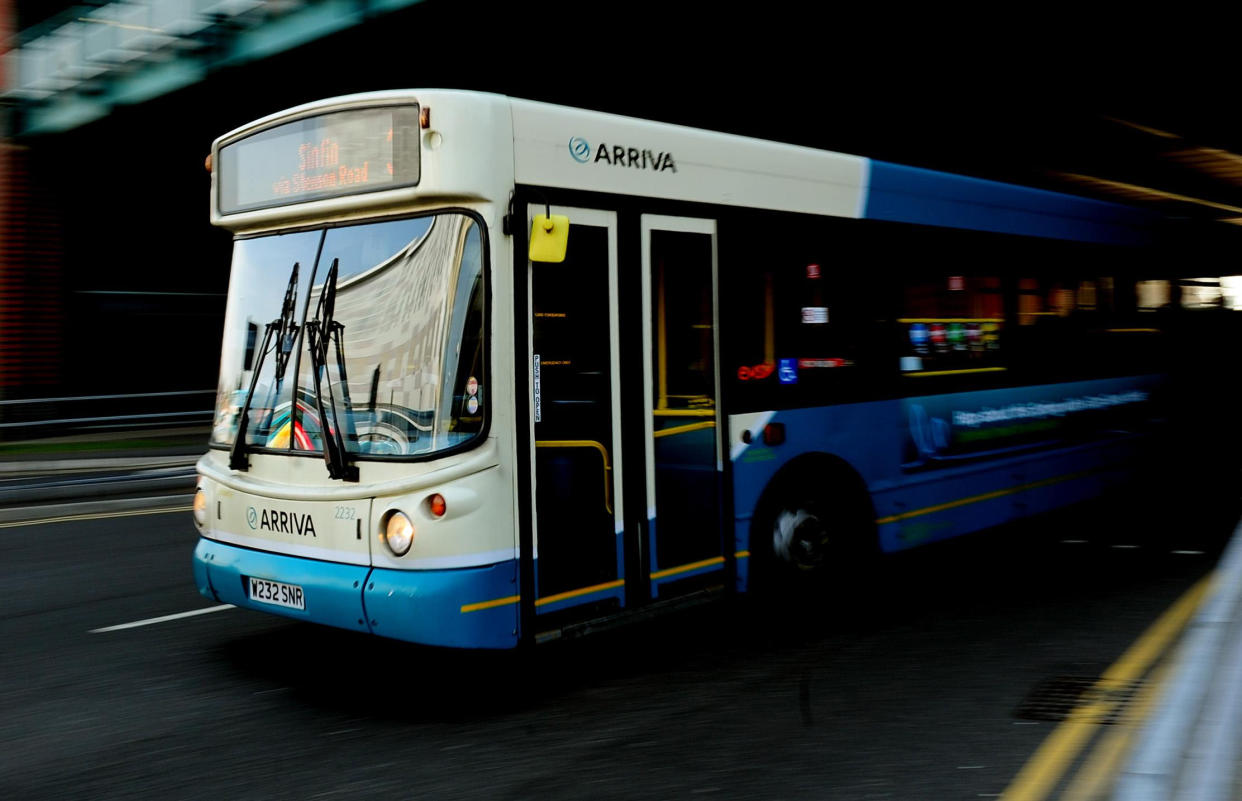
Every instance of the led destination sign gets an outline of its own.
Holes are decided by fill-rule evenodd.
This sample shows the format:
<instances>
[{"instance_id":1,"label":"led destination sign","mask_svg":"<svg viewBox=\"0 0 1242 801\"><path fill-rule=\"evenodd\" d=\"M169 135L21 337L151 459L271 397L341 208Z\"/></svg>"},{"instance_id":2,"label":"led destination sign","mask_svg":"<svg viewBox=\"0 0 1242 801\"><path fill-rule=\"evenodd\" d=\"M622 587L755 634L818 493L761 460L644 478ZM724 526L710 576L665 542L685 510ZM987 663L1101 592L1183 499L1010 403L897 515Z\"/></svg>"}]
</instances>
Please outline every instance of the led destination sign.
<instances>
[{"instance_id":1,"label":"led destination sign","mask_svg":"<svg viewBox=\"0 0 1242 801\"><path fill-rule=\"evenodd\" d=\"M419 106L410 105L336 112L300 119L264 130L219 148L219 210L223 214L413 185L419 182Z\"/></svg>"}]
</instances>

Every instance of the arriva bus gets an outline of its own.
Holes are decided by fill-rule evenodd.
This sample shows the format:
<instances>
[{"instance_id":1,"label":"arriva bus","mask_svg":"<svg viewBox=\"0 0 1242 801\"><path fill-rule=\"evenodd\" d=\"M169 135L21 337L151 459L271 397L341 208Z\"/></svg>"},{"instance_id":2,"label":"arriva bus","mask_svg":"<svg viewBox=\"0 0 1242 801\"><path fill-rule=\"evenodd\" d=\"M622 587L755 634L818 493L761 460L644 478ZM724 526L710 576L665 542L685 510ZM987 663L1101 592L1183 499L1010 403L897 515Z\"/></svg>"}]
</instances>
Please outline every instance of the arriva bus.
<instances>
[{"instance_id":1,"label":"arriva bus","mask_svg":"<svg viewBox=\"0 0 1242 801\"><path fill-rule=\"evenodd\" d=\"M439 646L509 648L721 594L835 576L869 554L907 549L1098 495L1128 477L1159 411L1162 382L1149 360L1163 336L1149 309L1161 301L1150 214L1107 203L761 140L474 92L430 90L381 92L326 100L280 112L226 134L211 148L212 221L235 235L212 445L197 467L195 581L208 599L361 632Z\"/></svg>"}]
</instances>

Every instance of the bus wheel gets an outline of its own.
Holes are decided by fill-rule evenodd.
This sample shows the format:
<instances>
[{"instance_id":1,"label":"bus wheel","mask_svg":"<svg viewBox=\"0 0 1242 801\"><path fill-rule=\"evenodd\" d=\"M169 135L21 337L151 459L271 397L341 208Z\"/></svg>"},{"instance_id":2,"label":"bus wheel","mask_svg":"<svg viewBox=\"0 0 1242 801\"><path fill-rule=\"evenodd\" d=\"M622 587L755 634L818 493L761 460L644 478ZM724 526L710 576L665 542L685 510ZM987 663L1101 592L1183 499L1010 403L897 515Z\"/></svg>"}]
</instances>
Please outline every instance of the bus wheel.
<instances>
[{"instance_id":1,"label":"bus wheel","mask_svg":"<svg viewBox=\"0 0 1242 801\"><path fill-rule=\"evenodd\" d=\"M771 527L771 551L774 559L799 571L813 571L822 568L831 546L831 533L828 526L816 511L799 506L793 509L781 508Z\"/></svg>"},{"instance_id":2,"label":"bus wheel","mask_svg":"<svg viewBox=\"0 0 1242 801\"><path fill-rule=\"evenodd\" d=\"M775 487L765 504L766 509L757 516L751 539L757 569L756 582L760 591L779 591L803 587L822 589L853 584L866 573L877 550L871 505L861 480L851 471L843 469L807 471L815 480L797 480Z\"/></svg>"}]
</instances>

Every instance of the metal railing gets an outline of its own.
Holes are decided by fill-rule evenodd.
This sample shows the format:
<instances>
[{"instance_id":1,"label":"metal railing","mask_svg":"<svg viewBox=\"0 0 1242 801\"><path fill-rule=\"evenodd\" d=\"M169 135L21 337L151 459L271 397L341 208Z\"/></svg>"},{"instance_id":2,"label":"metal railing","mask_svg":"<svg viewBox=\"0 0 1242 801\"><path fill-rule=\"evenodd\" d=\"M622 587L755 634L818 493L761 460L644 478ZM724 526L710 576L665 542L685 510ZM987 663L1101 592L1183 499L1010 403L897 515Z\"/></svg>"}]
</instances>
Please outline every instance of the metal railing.
<instances>
[{"instance_id":1,"label":"metal railing","mask_svg":"<svg viewBox=\"0 0 1242 801\"><path fill-rule=\"evenodd\" d=\"M0 439L46 436L52 432L71 433L112 429L155 428L209 425L213 415L212 404L216 390L181 391L0 400Z\"/></svg>"}]
</instances>

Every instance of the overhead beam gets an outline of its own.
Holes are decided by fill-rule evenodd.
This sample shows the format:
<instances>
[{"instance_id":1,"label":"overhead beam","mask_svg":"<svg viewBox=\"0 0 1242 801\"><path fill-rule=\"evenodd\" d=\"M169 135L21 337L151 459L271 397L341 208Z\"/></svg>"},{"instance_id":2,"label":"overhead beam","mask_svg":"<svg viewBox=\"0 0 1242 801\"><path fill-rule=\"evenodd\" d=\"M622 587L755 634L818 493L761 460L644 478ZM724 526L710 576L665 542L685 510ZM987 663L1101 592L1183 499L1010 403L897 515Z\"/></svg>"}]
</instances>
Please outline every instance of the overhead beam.
<instances>
[{"instance_id":1,"label":"overhead beam","mask_svg":"<svg viewBox=\"0 0 1242 801\"><path fill-rule=\"evenodd\" d=\"M259 23L253 27L234 31L216 26L194 35L191 40L201 44L203 36L220 38L215 45L178 51L175 47L167 51L168 60L144 63L130 72L117 72L98 79L87 92L77 88L56 92L44 101L18 100L13 133L26 136L67 131L104 117L115 107L138 104L200 82L217 70L276 55L357 25L367 20L416 4L422 0L321 0Z\"/></svg>"}]
</instances>

